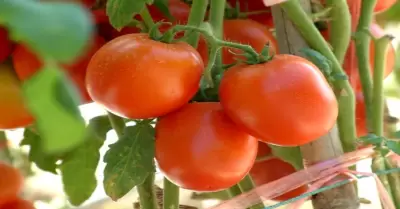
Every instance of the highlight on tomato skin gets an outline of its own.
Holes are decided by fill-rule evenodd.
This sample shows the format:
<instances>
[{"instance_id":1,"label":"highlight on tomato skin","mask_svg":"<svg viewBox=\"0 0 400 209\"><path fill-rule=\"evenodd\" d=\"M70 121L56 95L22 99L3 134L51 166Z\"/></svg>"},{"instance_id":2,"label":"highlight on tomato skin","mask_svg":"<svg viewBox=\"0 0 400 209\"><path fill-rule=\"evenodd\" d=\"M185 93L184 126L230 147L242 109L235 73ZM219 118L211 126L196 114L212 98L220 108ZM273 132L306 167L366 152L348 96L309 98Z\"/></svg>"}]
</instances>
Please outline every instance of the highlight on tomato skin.
<instances>
[{"instance_id":1,"label":"highlight on tomato skin","mask_svg":"<svg viewBox=\"0 0 400 209\"><path fill-rule=\"evenodd\" d=\"M257 153L258 140L242 130L233 123L225 114L220 104L216 102L200 102L198 103L190 103L178 110L160 118L156 123L155 152L155 156L159 168L168 179L182 188L197 191L217 191L229 188L244 178L251 168L255 160Z\"/></svg>"},{"instance_id":2,"label":"highlight on tomato skin","mask_svg":"<svg viewBox=\"0 0 400 209\"><path fill-rule=\"evenodd\" d=\"M26 107L24 102L23 93L21 88L21 84L19 80L13 71L12 67L5 63L1 63L0 66L0 122L0 130L6 130L20 128L28 126L32 124L34 120L28 109Z\"/></svg>"},{"instance_id":3,"label":"highlight on tomato skin","mask_svg":"<svg viewBox=\"0 0 400 209\"><path fill-rule=\"evenodd\" d=\"M10 39L9 39L7 30L4 28L0 27L0 62L2 62L8 58L12 51L12 47L13 45Z\"/></svg>"},{"instance_id":4,"label":"highlight on tomato skin","mask_svg":"<svg viewBox=\"0 0 400 209\"><path fill-rule=\"evenodd\" d=\"M250 170L250 174L256 186L261 186L296 172L296 169L291 165L277 158L272 158L274 159L270 159L260 162L256 162ZM303 194L307 191L308 187L305 185L294 190L288 192L273 199L273 200L278 201L285 201ZM258 147L258 152L257 157L261 157L270 154L270 149L268 145L262 142L259 142Z\"/></svg>"},{"instance_id":5,"label":"highlight on tomato skin","mask_svg":"<svg viewBox=\"0 0 400 209\"><path fill-rule=\"evenodd\" d=\"M115 114L124 117L132 119L143 119L157 117L161 116L178 109L186 104L198 91L201 77L204 70L204 65L198 52L191 46L184 42L169 44L151 40L147 34L128 34L114 39L107 43L96 52L92 58L88 66L86 78L86 84L89 94L93 100Z\"/></svg>"},{"instance_id":6,"label":"highlight on tomato skin","mask_svg":"<svg viewBox=\"0 0 400 209\"><path fill-rule=\"evenodd\" d=\"M271 55L279 53L278 48L277 42L274 36L267 27L255 21L246 19L233 19L229 20L224 20L223 32L224 34L224 40L236 42L249 45L253 47L257 52L261 52L264 47L269 43L270 49L269 51ZM244 59L244 56L236 55L234 53L238 54L243 53L237 49L229 49L225 47L222 49L223 63L226 64L230 64L234 63L238 59ZM208 47L204 39L200 38L197 49L201 55L204 63L208 63Z\"/></svg>"},{"instance_id":7,"label":"highlight on tomato skin","mask_svg":"<svg viewBox=\"0 0 400 209\"><path fill-rule=\"evenodd\" d=\"M338 115L338 105L334 92L318 68L306 59L297 56L285 54L274 55L272 60L265 63L254 65L238 65L231 68L226 71L223 76L220 84L219 93L220 101L227 115L238 125L254 136L267 143L283 146L299 146L313 141L329 132L335 123Z\"/></svg>"}]
</instances>

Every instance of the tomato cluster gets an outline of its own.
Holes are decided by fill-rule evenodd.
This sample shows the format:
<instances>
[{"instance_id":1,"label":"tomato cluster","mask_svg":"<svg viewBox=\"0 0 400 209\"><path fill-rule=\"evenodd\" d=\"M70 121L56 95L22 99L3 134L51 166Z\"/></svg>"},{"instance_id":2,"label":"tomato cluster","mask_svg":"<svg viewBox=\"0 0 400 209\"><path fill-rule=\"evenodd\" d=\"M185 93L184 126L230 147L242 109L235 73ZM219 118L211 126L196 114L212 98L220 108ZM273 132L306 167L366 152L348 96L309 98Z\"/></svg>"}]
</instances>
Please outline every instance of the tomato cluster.
<instances>
[{"instance_id":1,"label":"tomato cluster","mask_svg":"<svg viewBox=\"0 0 400 209\"><path fill-rule=\"evenodd\" d=\"M35 209L34 205L30 202L26 200L20 198L19 196L22 190L23 184L23 177L17 169L11 166L4 163L0 163L0 171L1 175L0 182L0 209Z\"/></svg>"}]
</instances>

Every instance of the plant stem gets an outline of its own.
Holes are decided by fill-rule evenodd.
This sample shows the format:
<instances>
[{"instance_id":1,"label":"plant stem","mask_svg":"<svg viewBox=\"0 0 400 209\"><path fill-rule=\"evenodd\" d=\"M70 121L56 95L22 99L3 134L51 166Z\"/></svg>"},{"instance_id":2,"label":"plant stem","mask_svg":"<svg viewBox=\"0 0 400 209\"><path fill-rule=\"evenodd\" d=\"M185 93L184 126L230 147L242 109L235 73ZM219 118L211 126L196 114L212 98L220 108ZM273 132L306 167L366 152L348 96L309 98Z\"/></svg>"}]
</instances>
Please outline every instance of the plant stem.
<instances>
[{"instance_id":1,"label":"plant stem","mask_svg":"<svg viewBox=\"0 0 400 209\"><path fill-rule=\"evenodd\" d=\"M248 192L255 188L254 182L253 181L250 175L246 175L238 184L239 187L242 192ZM260 198L260 203L249 207L249 209L263 209L265 207Z\"/></svg>"},{"instance_id":2,"label":"plant stem","mask_svg":"<svg viewBox=\"0 0 400 209\"><path fill-rule=\"evenodd\" d=\"M379 136L383 135L384 108L383 86L384 71L386 60L386 51L393 37L386 35L378 39L375 43L375 58L373 82L373 87L372 110L372 129L375 134Z\"/></svg>"},{"instance_id":3,"label":"plant stem","mask_svg":"<svg viewBox=\"0 0 400 209\"><path fill-rule=\"evenodd\" d=\"M333 48L333 52L335 55L339 63L342 64L349 45L351 34L351 22L350 18L349 9L346 0L326 0L326 7L330 7L331 9L330 13L331 17L330 24L330 43Z\"/></svg>"},{"instance_id":4,"label":"plant stem","mask_svg":"<svg viewBox=\"0 0 400 209\"><path fill-rule=\"evenodd\" d=\"M387 175L389 183L391 186L391 192L389 191L392 195L393 201L396 208L400 208L400 187L396 185L400 185L400 175L397 173L389 173ZM384 159L385 163L385 168L388 169L394 169L396 168L395 164L391 161L391 159L386 158Z\"/></svg>"},{"instance_id":5,"label":"plant stem","mask_svg":"<svg viewBox=\"0 0 400 209\"><path fill-rule=\"evenodd\" d=\"M110 112L108 112L108 115L110 122L118 137L120 137L124 134L123 133L125 127L125 123L124 119Z\"/></svg>"},{"instance_id":6,"label":"plant stem","mask_svg":"<svg viewBox=\"0 0 400 209\"><path fill-rule=\"evenodd\" d=\"M208 4L208 0L193 0L193 1L190 13L188 19L188 23L186 24L192 26L196 27L199 27L204 20L207 9ZM199 38L199 34L197 33L191 33L191 31L186 31L184 35L188 37L186 42L195 48L197 48Z\"/></svg>"},{"instance_id":7,"label":"plant stem","mask_svg":"<svg viewBox=\"0 0 400 209\"><path fill-rule=\"evenodd\" d=\"M219 39L223 39L223 26L224 16L226 4L226 0L219 0L215 1L215 0L210 2L210 17L209 21L213 30L214 36ZM222 54L220 50L216 49L213 50L217 50L216 59L215 57L214 67L217 67L218 71L214 73L221 73L223 69L221 66L222 66Z\"/></svg>"},{"instance_id":8,"label":"plant stem","mask_svg":"<svg viewBox=\"0 0 400 209\"><path fill-rule=\"evenodd\" d=\"M370 131L372 123L371 125L372 120L371 116L372 112L372 108L371 104L372 100L372 84L370 72L371 72L369 52L370 50L370 43L371 39L370 34L365 31L369 31L369 28L372 21L373 11L377 0L370 0L368 1L362 1L361 6L361 12L359 21L357 27L356 38L355 43L358 62L358 67L363 93L364 99L366 106L367 126Z\"/></svg>"},{"instance_id":9,"label":"plant stem","mask_svg":"<svg viewBox=\"0 0 400 209\"><path fill-rule=\"evenodd\" d=\"M150 29L154 28L155 24L146 6L142 9L142 12L140 14L141 18L142 18L147 30L147 32L151 30ZM157 34L160 34L160 31L157 29L155 29Z\"/></svg>"},{"instance_id":10,"label":"plant stem","mask_svg":"<svg viewBox=\"0 0 400 209\"><path fill-rule=\"evenodd\" d=\"M377 172L386 170L385 161L384 157L379 153L377 151L377 155L372 159L372 163L371 167L373 172L375 173ZM388 178L388 174L383 174L385 175L380 175L378 176L380 180L384 186L388 193L391 199L393 199L391 188Z\"/></svg>"},{"instance_id":11,"label":"plant stem","mask_svg":"<svg viewBox=\"0 0 400 209\"><path fill-rule=\"evenodd\" d=\"M167 179L168 178L164 178L164 183L163 181L164 186L163 207L165 209L178 209L179 207L179 187L178 187Z\"/></svg>"},{"instance_id":12,"label":"plant stem","mask_svg":"<svg viewBox=\"0 0 400 209\"><path fill-rule=\"evenodd\" d=\"M331 51L329 46L311 20L307 14L302 8L298 1L294 0L289 0L280 4L280 5L294 24L296 25L299 31L310 46L318 51L326 57L332 62L332 67L333 73L338 74L345 75L340 63L333 52ZM333 82L339 106L338 125L341 140L344 151L347 152L355 150L355 141L356 137L355 126L355 99L353 90L348 81L348 80L338 79ZM340 29L343 38L350 34L350 27L345 27ZM343 9L345 7L338 4L344 4L347 2L343 1L335 1L337 6ZM345 50L348 48L343 45L336 46L337 51ZM342 11L343 15L347 15L346 19L350 16L349 12Z\"/></svg>"},{"instance_id":13,"label":"plant stem","mask_svg":"<svg viewBox=\"0 0 400 209\"><path fill-rule=\"evenodd\" d=\"M231 198L232 198L241 194L242 192L239 186L237 185L239 184L237 184L233 186L228 189L227 190L228 193Z\"/></svg>"},{"instance_id":14,"label":"plant stem","mask_svg":"<svg viewBox=\"0 0 400 209\"><path fill-rule=\"evenodd\" d=\"M142 209L158 209L157 199L154 188L155 173L150 173L149 175L143 183L139 186L137 188L139 196L140 204Z\"/></svg>"}]
</instances>

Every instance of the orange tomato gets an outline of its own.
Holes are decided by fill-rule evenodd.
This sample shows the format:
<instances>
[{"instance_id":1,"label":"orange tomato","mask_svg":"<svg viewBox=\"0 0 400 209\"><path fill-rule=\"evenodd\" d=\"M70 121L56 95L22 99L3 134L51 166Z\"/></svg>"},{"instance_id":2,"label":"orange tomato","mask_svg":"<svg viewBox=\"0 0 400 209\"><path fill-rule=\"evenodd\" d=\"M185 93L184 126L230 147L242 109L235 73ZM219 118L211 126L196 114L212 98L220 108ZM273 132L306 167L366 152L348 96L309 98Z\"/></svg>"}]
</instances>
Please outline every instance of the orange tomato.
<instances>
[{"instance_id":1,"label":"orange tomato","mask_svg":"<svg viewBox=\"0 0 400 209\"><path fill-rule=\"evenodd\" d=\"M226 40L249 45L253 47L257 52L261 52L264 47L268 42L270 45L270 54L278 53L278 46L275 38L268 28L257 22L251 20L239 19L234 19L230 20L225 20L224 23L223 34L224 32L224 39ZM222 49L223 63L226 64L230 64L236 61L237 58L245 59L243 56L236 55L230 52L231 51L237 54L243 53L241 50L235 49L229 49L225 47ZM204 63L208 63L208 50L207 45L204 39L200 39L199 44L197 48L203 59Z\"/></svg>"},{"instance_id":2,"label":"orange tomato","mask_svg":"<svg viewBox=\"0 0 400 209\"><path fill-rule=\"evenodd\" d=\"M0 206L0 209L35 209L35 208L32 202L22 199L19 198L13 201L12 201Z\"/></svg>"},{"instance_id":3,"label":"orange tomato","mask_svg":"<svg viewBox=\"0 0 400 209\"><path fill-rule=\"evenodd\" d=\"M102 105L110 111L118 115L129 118L136 119L158 117L178 109L187 103L196 93L198 89L201 76L204 69L204 65L198 52L192 47L184 42L169 44L156 41L150 39L147 34L128 34L114 39L107 43L95 53L89 64L86 79L87 88L90 96L96 102Z\"/></svg>"},{"instance_id":4,"label":"orange tomato","mask_svg":"<svg viewBox=\"0 0 400 209\"><path fill-rule=\"evenodd\" d=\"M32 116L28 110L25 105L22 91L20 82L10 66L4 63L0 65L0 126L0 130L21 128L30 125L34 120ZM0 170L2 169L1 166L5 167L0 164ZM1 188L1 182L0 185Z\"/></svg>"},{"instance_id":5,"label":"orange tomato","mask_svg":"<svg viewBox=\"0 0 400 209\"><path fill-rule=\"evenodd\" d=\"M245 129L254 136L258 137L261 141L282 146L299 146L310 142L327 133L335 124L338 113L338 105L333 91L318 68L306 59L292 55L283 54L277 55L270 61L265 63L253 65L238 65L231 68L226 71L222 78L219 91L220 102L228 116L241 127Z\"/></svg>"},{"instance_id":6,"label":"orange tomato","mask_svg":"<svg viewBox=\"0 0 400 209\"><path fill-rule=\"evenodd\" d=\"M374 11L375 12L381 12L389 8L394 5L397 1L398 0L378 0L375 6Z\"/></svg>"},{"instance_id":7,"label":"orange tomato","mask_svg":"<svg viewBox=\"0 0 400 209\"><path fill-rule=\"evenodd\" d=\"M19 198L18 197L18 196L22 189L23 185L23 177L20 173L19 170L9 165L4 163L0 163L0 171L1 175L0 182L0 205L2 205L6 203L11 202Z\"/></svg>"},{"instance_id":8,"label":"orange tomato","mask_svg":"<svg viewBox=\"0 0 400 209\"><path fill-rule=\"evenodd\" d=\"M155 155L159 168L167 178L182 188L198 191L216 191L228 188L239 182L249 171L255 161L258 143L257 139L244 132L231 121L225 114L219 103L190 103L178 110L160 118L156 125Z\"/></svg>"}]
</instances>

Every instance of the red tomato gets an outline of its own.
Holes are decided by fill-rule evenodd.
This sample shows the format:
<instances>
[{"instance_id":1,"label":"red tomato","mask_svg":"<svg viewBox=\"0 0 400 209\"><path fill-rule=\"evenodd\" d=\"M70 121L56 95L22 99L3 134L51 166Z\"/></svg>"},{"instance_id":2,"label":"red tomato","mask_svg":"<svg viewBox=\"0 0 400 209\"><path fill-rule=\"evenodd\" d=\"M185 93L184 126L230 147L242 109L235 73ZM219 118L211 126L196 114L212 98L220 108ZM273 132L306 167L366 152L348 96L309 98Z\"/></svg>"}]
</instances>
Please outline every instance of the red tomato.
<instances>
[{"instance_id":1,"label":"red tomato","mask_svg":"<svg viewBox=\"0 0 400 209\"><path fill-rule=\"evenodd\" d=\"M169 11L172 17L176 18L175 19L172 23L179 24L186 24L190 13L190 9L189 5L179 0L168 0L168 5ZM153 4L153 5L148 6L149 11L154 21L169 21L167 17Z\"/></svg>"},{"instance_id":2,"label":"red tomato","mask_svg":"<svg viewBox=\"0 0 400 209\"><path fill-rule=\"evenodd\" d=\"M81 1L87 8L91 8L92 7L96 4L96 0L81 0Z\"/></svg>"},{"instance_id":3,"label":"red tomato","mask_svg":"<svg viewBox=\"0 0 400 209\"><path fill-rule=\"evenodd\" d=\"M0 163L0 171L1 175L0 182L0 202L1 208L5 208L10 209L12 208L3 207L3 204L9 202L16 200L22 189L23 185L23 177L20 173L19 170L9 165L4 163ZM3 73L3 68L2 71L2 75Z\"/></svg>"},{"instance_id":4,"label":"red tomato","mask_svg":"<svg viewBox=\"0 0 400 209\"><path fill-rule=\"evenodd\" d=\"M10 54L11 54L12 48L12 43L9 39L8 37L8 33L6 29L0 27L0 62L2 62L7 59Z\"/></svg>"},{"instance_id":5,"label":"red tomato","mask_svg":"<svg viewBox=\"0 0 400 209\"><path fill-rule=\"evenodd\" d=\"M228 0L228 3L230 3L232 7L236 7L237 2L239 2L239 5L242 12L250 12L266 10L270 12L265 13L250 15L248 15L248 18L256 21L270 28L273 28L274 26L271 8L265 6L262 0Z\"/></svg>"},{"instance_id":6,"label":"red tomato","mask_svg":"<svg viewBox=\"0 0 400 209\"><path fill-rule=\"evenodd\" d=\"M33 203L26 200L20 199L19 198L11 202L9 202L5 204L0 206L0 209L35 209Z\"/></svg>"},{"instance_id":7,"label":"red tomato","mask_svg":"<svg viewBox=\"0 0 400 209\"><path fill-rule=\"evenodd\" d=\"M219 91L220 101L228 116L241 127L245 128L248 132L257 137L262 141L273 144L284 146L299 146L310 142L327 133L335 123L338 113L338 105L334 94L331 88L318 68L306 59L296 56L284 54L277 55L270 61L265 63L254 65L238 65L231 68L226 71L222 78Z\"/></svg>"},{"instance_id":8,"label":"red tomato","mask_svg":"<svg viewBox=\"0 0 400 209\"><path fill-rule=\"evenodd\" d=\"M91 102L91 98L87 96L88 94L84 84L86 69L92 55L105 43L104 39L98 36L96 38L94 43L89 50L86 51L85 55L77 59L74 63L70 64L62 64L62 66L67 72L77 86L83 98L83 103ZM41 68L42 64L38 57L26 47L22 45L17 45L13 53L13 60L14 68L20 80L24 80L28 79L32 76Z\"/></svg>"},{"instance_id":9,"label":"red tomato","mask_svg":"<svg viewBox=\"0 0 400 209\"><path fill-rule=\"evenodd\" d=\"M258 143L257 139L238 128L225 114L219 103L211 103L194 103L188 104L177 111L160 118L156 125L155 155L159 168L164 174L169 179L180 187L196 191L216 191L228 188L239 182L249 171L255 161Z\"/></svg>"},{"instance_id":10,"label":"red tomato","mask_svg":"<svg viewBox=\"0 0 400 209\"><path fill-rule=\"evenodd\" d=\"M260 186L271 182L296 172L295 168L290 164L276 158L277 159L271 159L264 161L260 162L256 162L250 170L250 174L256 186ZM280 201L284 201L295 197L307 192L307 186L303 186L275 198L273 200ZM260 142L258 145L258 152L257 156L264 156L270 154L270 149L268 145L264 143Z\"/></svg>"},{"instance_id":11,"label":"red tomato","mask_svg":"<svg viewBox=\"0 0 400 209\"><path fill-rule=\"evenodd\" d=\"M224 39L227 40L244 44L247 44L253 47L256 51L261 52L267 43L270 43L270 53L278 53L278 46L275 38L271 32L264 26L257 22L251 20L237 19L230 20L224 20ZM231 51L237 54L242 53L242 51L235 49L229 49L225 47L222 49L223 63L226 64L230 64L236 61L237 58L245 59L243 56L235 55L230 52ZM208 63L208 50L205 40L201 39L197 48L203 59L204 63Z\"/></svg>"},{"instance_id":12,"label":"red tomato","mask_svg":"<svg viewBox=\"0 0 400 209\"><path fill-rule=\"evenodd\" d=\"M366 116L366 104L365 106L364 98L362 92L357 92L356 95L356 125L357 137L361 137L366 135L368 134Z\"/></svg>"},{"instance_id":13,"label":"red tomato","mask_svg":"<svg viewBox=\"0 0 400 209\"><path fill-rule=\"evenodd\" d=\"M380 12L385 10L389 8L394 5L397 1L398 0L378 0L375 6L374 11L375 12Z\"/></svg>"},{"instance_id":14,"label":"red tomato","mask_svg":"<svg viewBox=\"0 0 400 209\"><path fill-rule=\"evenodd\" d=\"M192 47L186 43L182 42L174 44L168 44L156 41L150 39L147 34L128 34L114 39L107 43L98 51L94 55L88 66L86 81L88 91L93 100L103 105L110 111L118 115L129 118L136 119L158 117L178 109L184 105L194 96L198 89L202 73L204 69L204 65L198 52Z\"/></svg>"},{"instance_id":15,"label":"red tomato","mask_svg":"<svg viewBox=\"0 0 400 209\"><path fill-rule=\"evenodd\" d=\"M0 116L0 130L9 129L13 129L25 127L32 124L33 120L32 116L25 106L21 88L20 82L13 71L11 67L5 64L0 64ZM0 198L1 196L1 179L5 179L0 177ZM0 170L2 169L0 165Z\"/></svg>"}]
</instances>

